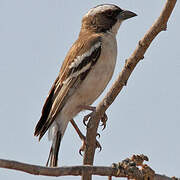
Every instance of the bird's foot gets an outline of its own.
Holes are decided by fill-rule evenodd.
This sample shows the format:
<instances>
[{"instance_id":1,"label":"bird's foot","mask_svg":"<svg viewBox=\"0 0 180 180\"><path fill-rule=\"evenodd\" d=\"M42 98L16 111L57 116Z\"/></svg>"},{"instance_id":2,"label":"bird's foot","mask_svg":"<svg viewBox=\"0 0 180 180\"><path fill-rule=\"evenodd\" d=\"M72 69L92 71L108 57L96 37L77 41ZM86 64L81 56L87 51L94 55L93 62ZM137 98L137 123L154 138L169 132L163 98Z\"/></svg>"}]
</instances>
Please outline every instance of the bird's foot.
<instances>
[{"instance_id":1,"label":"bird's foot","mask_svg":"<svg viewBox=\"0 0 180 180\"><path fill-rule=\"evenodd\" d=\"M73 119L70 120L70 121L72 125L75 129L77 133L82 141L82 145L80 149L79 150L80 155L82 155L82 152L85 150L86 146L86 138L80 130L77 125ZM99 142L96 140L96 148L99 148L99 152L100 150L101 152L102 148ZM100 138L100 134L98 132L97 134L98 138Z\"/></svg>"},{"instance_id":2,"label":"bird's foot","mask_svg":"<svg viewBox=\"0 0 180 180\"><path fill-rule=\"evenodd\" d=\"M80 149L79 148L79 153L82 157L82 152L84 152L86 147L86 137L84 136L81 137L82 143L82 145ZM102 147L98 141L96 139L96 148L100 149L99 150L99 153L102 149ZM98 134L96 135L100 137L100 135Z\"/></svg>"},{"instance_id":3,"label":"bird's foot","mask_svg":"<svg viewBox=\"0 0 180 180\"><path fill-rule=\"evenodd\" d=\"M80 107L83 108L83 109L92 111L92 112L88 114L86 116L85 115L83 119L83 123L86 127L87 125L87 123L89 119L90 119L94 111L95 112L96 111L96 107L83 105L83 106ZM101 126L103 126L102 130L104 130L106 127L106 123L108 119L107 115L106 114L105 112L104 114L101 118L101 122L102 122Z\"/></svg>"}]
</instances>

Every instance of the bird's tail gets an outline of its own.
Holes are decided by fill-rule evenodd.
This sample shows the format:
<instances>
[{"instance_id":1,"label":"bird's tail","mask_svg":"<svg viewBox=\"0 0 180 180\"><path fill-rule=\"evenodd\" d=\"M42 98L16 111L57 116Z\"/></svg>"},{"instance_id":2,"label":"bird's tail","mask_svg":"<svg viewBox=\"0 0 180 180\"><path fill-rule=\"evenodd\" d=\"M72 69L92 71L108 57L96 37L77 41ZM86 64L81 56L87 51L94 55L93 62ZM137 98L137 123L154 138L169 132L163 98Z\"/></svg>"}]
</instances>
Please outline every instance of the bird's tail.
<instances>
[{"instance_id":1,"label":"bird's tail","mask_svg":"<svg viewBox=\"0 0 180 180\"><path fill-rule=\"evenodd\" d=\"M62 135L60 131L57 131L54 137L50 151L49 156L47 161L46 166L53 167L57 167L58 165L58 155L60 146L61 138L62 140Z\"/></svg>"}]
</instances>

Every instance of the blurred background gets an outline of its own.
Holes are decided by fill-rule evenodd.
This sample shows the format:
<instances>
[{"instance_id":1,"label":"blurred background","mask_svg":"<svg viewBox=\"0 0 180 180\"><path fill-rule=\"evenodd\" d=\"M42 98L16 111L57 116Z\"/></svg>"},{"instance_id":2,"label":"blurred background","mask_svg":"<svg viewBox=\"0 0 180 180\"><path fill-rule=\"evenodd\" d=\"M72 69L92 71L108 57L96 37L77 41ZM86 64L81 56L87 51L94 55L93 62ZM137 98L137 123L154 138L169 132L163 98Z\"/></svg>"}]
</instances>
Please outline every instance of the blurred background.
<instances>
[{"instance_id":1,"label":"blurred background","mask_svg":"<svg viewBox=\"0 0 180 180\"><path fill-rule=\"evenodd\" d=\"M42 107L50 88L57 76L61 65L72 43L77 39L80 28L82 16L91 8L99 4L108 3L112 3L129 10L136 12L138 16L123 23L117 36L118 48L118 53L117 64L113 78L106 89L104 93L109 89L121 70L125 61L131 54L142 37L159 15L165 3L163 0L140 1L128 0L100 0L81 0L77 1L61 0L0 0L0 80L1 84L0 95L0 158L14 160L39 165L45 165L48 155L51 143L47 140L47 135L39 142L33 135L35 126L40 117ZM126 87L122 91L115 101L107 111L108 118L107 127L103 132L100 126L98 133L102 134L99 140L103 148L101 152L96 151L95 160L95 165L101 165L110 166L113 162L117 162L129 157L133 154L144 154L148 156L150 160L149 164L157 173L180 177L180 171L179 167L180 157L180 144L179 140L180 132L180 63L179 36L178 32L180 28L180 6L178 2L168 23L168 27L166 32L161 32L151 45L145 55L144 60L140 62L131 76ZM81 142L70 123L61 144L59 159L59 165L63 166L82 165L82 158L78 152ZM0 179L7 180L41 180L52 179L51 177L35 176L12 170L0 169ZM86 129L82 122L82 118L88 112L82 112L75 119L84 133L86 133ZM75 179L80 179L80 177L68 177L59 177L64 180ZM96 101L95 106L103 98L104 94ZM100 180L105 178L96 176L95 175L94 179Z\"/></svg>"}]
</instances>

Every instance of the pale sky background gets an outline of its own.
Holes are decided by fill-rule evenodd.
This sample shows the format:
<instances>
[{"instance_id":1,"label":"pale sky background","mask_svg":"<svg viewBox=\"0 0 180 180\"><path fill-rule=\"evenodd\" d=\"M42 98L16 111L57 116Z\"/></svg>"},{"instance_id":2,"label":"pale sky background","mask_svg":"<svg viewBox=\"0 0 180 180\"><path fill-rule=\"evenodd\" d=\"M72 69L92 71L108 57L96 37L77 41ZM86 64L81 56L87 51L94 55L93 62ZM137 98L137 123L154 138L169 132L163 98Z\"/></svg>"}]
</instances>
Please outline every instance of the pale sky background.
<instances>
[{"instance_id":1,"label":"pale sky background","mask_svg":"<svg viewBox=\"0 0 180 180\"><path fill-rule=\"evenodd\" d=\"M48 155L50 147L50 143L47 139L47 134L40 143L33 135L35 126L41 115L41 110L48 92L58 73L61 65L69 48L78 36L82 17L90 8L103 3L112 3L129 10L136 12L138 16L127 21L122 25L117 36L118 48L118 55L117 64L113 78L109 85L111 85L123 67L125 59L128 58L135 48L140 39L159 15L164 5L165 1L161 0L153 0L149 1L141 0L92 0L78 0L80 1L68 0L0 0L0 80L1 84L0 101L0 158L5 159L9 159L39 165L45 165ZM100 142L103 148L101 152L96 151L95 161L94 165L103 165L110 166L113 162L117 162L134 154L144 154L149 156L150 160L149 164L157 173L180 177L180 101L180 53L179 44L180 38L179 34L180 26L180 6L178 2L169 21L167 31L160 33L153 42L145 55L144 60L139 63L129 80L127 85L107 112L109 118L106 129L102 132L100 127L99 132L101 135ZM78 153L81 143L70 123L61 144L59 159L59 164L63 166L82 165L82 158ZM35 176L16 171L0 169L0 180L39 180L54 179L51 177ZM86 128L82 125L82 118L85 113L81 113L76 119L84 133ZM80 179L80 177L72 177L69 176L57 178L66 180L73 179ZM94 176L94 179L100 180L106 178L102 177ZM101 96L95 104L97 104L103 96Z\"/></svg>"}]
</instances>

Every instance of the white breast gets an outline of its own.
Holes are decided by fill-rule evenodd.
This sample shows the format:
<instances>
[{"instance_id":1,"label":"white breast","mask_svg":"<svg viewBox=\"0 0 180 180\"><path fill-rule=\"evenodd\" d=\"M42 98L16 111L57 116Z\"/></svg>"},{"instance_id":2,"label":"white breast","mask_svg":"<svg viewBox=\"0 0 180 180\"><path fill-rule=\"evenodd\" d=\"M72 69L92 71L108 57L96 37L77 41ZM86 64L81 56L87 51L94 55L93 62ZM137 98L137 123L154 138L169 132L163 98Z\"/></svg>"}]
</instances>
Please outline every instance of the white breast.
<instances>
[{"instance_id":1,"label":"white breast","mask_svg":"<svg viewBox=\"0 0 180 180\"><path fill-rule=\"evenodd\" d=\"M85 104L92 104L99 96L103 91L107 85L111 78L113 74L116 62L117 54L117 45L115 37L111 34L107 34L107 35L103 37L102 42L102 46L101 53L100 57L95 65L91 70L79 89L79 94L84 101Z\"/></svg>"}]
</instances>

